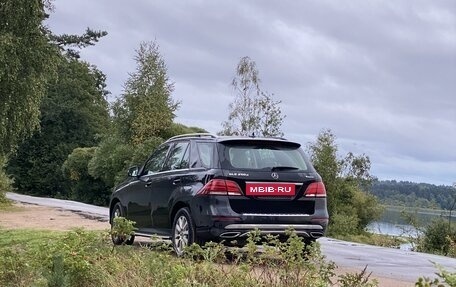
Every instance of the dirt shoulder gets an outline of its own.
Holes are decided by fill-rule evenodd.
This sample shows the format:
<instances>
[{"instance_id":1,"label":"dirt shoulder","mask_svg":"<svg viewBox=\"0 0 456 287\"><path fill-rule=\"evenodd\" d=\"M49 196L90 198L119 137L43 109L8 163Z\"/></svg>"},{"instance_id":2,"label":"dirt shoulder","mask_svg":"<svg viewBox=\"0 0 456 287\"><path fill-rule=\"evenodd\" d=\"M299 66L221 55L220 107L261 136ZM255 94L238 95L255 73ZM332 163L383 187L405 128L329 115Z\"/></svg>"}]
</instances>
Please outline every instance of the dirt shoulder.
<instances>
[{"instance_id":1,"label":"dirt shoulder","mask_svg":"<svg viewBox=\"0 0 456 287\"><path fill-rule=\"evenodd\" d=\"M88 217L78 213L60 209L29 204L19 203L14 203L13 207L4 210L0 210L0 228L9 229L42 229L64 231L76 228L84 228L90 230L105 230L110 227L108 222L96 218ZM373 273L371 277L377 279L380 287L403 287L414 286L414 282L408 282L387 278L377 276ZM358 273L361 271L353 268L338 268L336 271L337 274L352 273Z\"/></svg>"},{"instance_id":2,"label":"dirt shoulder","mask_svg":"<svg viewBox=\"0 0 456 287\"><path fill-rule=\"evenodd\" d=\"M5 210L0 210L0 227L7 229L22 229L26 228L35 229L60 230L62 231L69 230L76 228L84 228L90 230L103 230L109 228L109 223L105 221L104 222L97 219L87 217L77 213L61 209L34 205L21 203L14 203L12 207Z\"/></svg>"}]
</instances>

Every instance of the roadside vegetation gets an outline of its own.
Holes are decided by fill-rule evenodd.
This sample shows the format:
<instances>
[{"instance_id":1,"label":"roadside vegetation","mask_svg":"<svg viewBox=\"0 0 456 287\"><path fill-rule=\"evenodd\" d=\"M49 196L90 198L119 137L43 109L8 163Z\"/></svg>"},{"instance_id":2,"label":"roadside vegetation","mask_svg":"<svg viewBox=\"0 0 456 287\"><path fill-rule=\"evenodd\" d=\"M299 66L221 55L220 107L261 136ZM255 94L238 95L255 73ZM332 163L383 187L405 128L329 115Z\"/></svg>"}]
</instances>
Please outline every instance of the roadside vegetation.
<instances>
[{"instance_id":1,"label":"roadside vegetation","mask_svg":"<svg viewBox=\"0 0 456 287\"><path fill-rule=\"evenodd\" d=\"M404 235L412 245L413 250L421 252L436 254L456 258L456 224L443 217L438 218L428 222L423 222L417 217L416 213L407 212L403 211L403 216L407 223L415 229L412 232L408 231L404 231Z\"/></svg>"},{"instance_id":2,"label":"roadside vegetation","mask_svg":"<svg viewBox=\"0 0 456 287\"><path fill-rule=\"evenodd\" d=\"M338 147L336 141L336 136L329 130L323 130L318 136L317 141L308 144L308 151L312 163L321 176L326 186L327 192L327 200L330 222L328 236L344 236L365 234L365 229L369 223L379 218L383 210L377 201L376 197L371 194L370 190L373 178L370 173L370 158L366 155L355 155L350 152L343 156L338 153Z\"/></svg>"},{"instance_id":3,"label":"roadside vegetation","mask_svg":"<svg viewBox=\"0 0 456 287\"><path fill-rule=\"evenodd\" d=\"M208 243L202 247L195 245L189 246L183 257L177 258L168 243L153 240L148 244L112 246L109 232L98 232L79 229L67 232L28 230L0 230L0 286L76 286L80 287L91 286L250 286L280 287L285 286L314 286L371 287L378 286L378 282L370 277L367 267L360 272L335 275L337 266L322 255L318 243L305 247L304 243L291 230L287 242L279 242L275 237L269 237L260 243L258 234L251 234L244 249L226 247L220 244ZM416 286L455 286L456 273L451 273L438 266L438 279L418 278ZM131 223L124 220L116 232L127 234L133 229Z\"/></svg>"},{"instance_id":4,"label":"roadside vegetation","mask_svg":"<svg viewBox=\"0 0 456 287\"><path fill-rule=\"evenodd\" d=\"M196 245L190 246L183 258L177 258L166 244L156 242L148 245L113 247L107 233L91 232L83 230L76 230L68 232L41 232L26 230L2 230L0 237L0 279L0 286L228 286L337 286L377 286L376 280L371 280L366 270L356 274L335 275L335 264L326 260L321 253L317 244L310 246L303 252L304 244L292 231L287 242L281 244L273 238L269 238L269 244L264 246L264 252L259 252L256 242L258 237L252 235L245 249L229 249L219 244L209 243L203 248Z\"/></svg>"}]
</instances>

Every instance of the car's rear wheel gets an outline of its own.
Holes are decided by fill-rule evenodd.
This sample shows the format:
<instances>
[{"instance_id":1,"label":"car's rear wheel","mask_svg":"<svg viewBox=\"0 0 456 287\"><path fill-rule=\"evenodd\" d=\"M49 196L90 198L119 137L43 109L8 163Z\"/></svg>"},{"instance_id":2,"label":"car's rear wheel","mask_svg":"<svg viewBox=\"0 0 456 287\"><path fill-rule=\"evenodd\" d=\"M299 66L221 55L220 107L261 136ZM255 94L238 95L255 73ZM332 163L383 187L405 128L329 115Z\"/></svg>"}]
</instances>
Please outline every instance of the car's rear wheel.
<instances>
[{"instance_id":1,"label":"car's rear wheel","mask_svg":"<svg viewBox=\"0 0 456 287\"><path fill-rule=\"evenodd\" d=\"M132 235L126 236L114 234L112 232L111 236L112 240L115 245L119 245L123 244L132 245L136 236ZM125 216L121 205L119 201L118 203L116 203L111 214L111 221L110 219L111 225L111 230L113 229L114 225L114 218L119 217L123 217Z\"/></svg>"},{"instance_id":2,"label":"car's rear wheel","mask_svg":"<svg viewBox=\"0 0 456 287\"><path fill-rule=\"evenodd\" d=\"M197 242L196 237L195 230L192 218L190 212L188 208L181 208L176 214L174 218L173 224L172 235L172 241L173 247L175 251L178 256L182 256L186 247L196 242Z\"/></svg>"}]
</instances>

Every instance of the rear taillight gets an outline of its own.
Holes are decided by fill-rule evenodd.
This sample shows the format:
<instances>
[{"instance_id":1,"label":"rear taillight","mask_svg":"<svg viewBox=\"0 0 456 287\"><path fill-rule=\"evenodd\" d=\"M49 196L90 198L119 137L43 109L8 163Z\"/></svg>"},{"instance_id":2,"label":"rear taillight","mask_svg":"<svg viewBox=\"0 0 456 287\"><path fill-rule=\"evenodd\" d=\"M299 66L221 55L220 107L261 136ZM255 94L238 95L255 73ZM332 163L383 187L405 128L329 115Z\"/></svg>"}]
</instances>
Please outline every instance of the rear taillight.
<instances>
[{"instance_id":1,"label":"rear taillight","mask_svg":"<svg viewBox=\"0 0 456 287\"><path fill-rule=\"evenodd\" d=\"M305 192L305 196L308 197L326 197L326 190L324 185L323 182L312 182L307 188Z\"/></svg>"},{"instance_id":2,"label":"rear taillight","mask_svg":"<svg viewBox=\"0 0 456 287\"><path fill-rule=\"evenodd\" d=\"M198 191L196 195L200 196L209 195L217 195L228 196L226 195L234 196L238 196L242 195L241 189L237 183L233 181L220 179L211 179L207 184L203 186L203 188Z\"/></svg>"}]
</instances>

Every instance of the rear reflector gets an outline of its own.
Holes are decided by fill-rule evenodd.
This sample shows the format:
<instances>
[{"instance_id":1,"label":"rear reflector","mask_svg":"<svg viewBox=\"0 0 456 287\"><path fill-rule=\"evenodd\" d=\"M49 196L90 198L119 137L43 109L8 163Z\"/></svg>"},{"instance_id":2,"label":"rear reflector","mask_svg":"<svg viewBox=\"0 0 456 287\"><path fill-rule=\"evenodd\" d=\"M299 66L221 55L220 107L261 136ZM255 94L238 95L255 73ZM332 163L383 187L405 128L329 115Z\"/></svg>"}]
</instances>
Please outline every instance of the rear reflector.
<instances>
[{"instance_id":1,"label":"rear reflector","mask_svg":"<svg viewBox=\"0 0 456 287\"><path fill-rule=\"evenodd\" d=\"M313 182L315 183L311 183L307 188L305 192L305 196L308 197L326 197L326 190L324 185L323 182Z\"/></svg>"},{"instance_id":2,"label":"rear reflector","mask_svg":"<svg viewBox=\"0 0 456 287\"><path fill-rule=\"evenodd\" d=\"M226 195L234 196L238 196L242 195L241 189L237 183L233 181L220 179L212 179L201 189L198 191L196 195L202 196L207 195L211 195L228 196Z\"/></svg>"}]
</instances>

